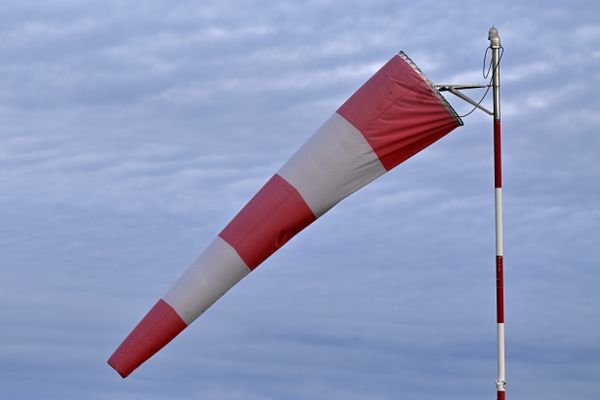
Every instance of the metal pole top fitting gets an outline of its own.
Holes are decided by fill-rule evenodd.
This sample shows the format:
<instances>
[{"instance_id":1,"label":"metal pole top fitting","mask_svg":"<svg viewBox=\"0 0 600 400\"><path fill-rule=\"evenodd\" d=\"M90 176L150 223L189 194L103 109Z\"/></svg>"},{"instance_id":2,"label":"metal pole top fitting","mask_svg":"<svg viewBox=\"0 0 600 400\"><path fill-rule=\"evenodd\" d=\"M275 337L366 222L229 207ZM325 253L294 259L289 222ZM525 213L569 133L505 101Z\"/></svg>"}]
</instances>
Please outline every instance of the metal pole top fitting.
<instances>
[{"instance_id":1,"label":"metal pole top fitting","mask_svg":"<svg viewBox=\"0 0 600 400\"><path fill-rule=\"evenodd\" d=\"M501 42L499 34L497 29L493 26L492 26L489 31L488 35L488 39L490 42L490 47L493 48L500 48L501 46Z\"/></svg>"}]
</instances>

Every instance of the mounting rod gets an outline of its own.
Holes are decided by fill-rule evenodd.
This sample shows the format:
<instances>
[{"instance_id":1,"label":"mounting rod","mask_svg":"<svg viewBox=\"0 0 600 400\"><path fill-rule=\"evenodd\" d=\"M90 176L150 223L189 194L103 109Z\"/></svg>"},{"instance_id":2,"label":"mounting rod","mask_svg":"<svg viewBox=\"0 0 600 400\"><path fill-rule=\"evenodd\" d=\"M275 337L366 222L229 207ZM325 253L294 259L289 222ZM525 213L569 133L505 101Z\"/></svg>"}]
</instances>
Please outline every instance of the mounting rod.
<instances>
[{"instance_id":1,"label":"mounting rod","mask_svg":"<svg viewBox=\"0 0 600 400\"><path fill-rule=\"evenodd\" d=\"M445 89L454 95L464 100L475 107L483 111L489 115L493 115L495 114L491 111L490 111L477 102L453 87L447 87L449 88Z\"/></svg>"},{"instance_id":2,"label":"mounting rod","mask_svg":"<svg viewBox=\"0 0 600 400\"><path fill-rule=\"evenodd\" d=\"M436 87L439 91L449 91L452 89L460 90L469 89L473 89L486 88L490 86L492 86L488 84L437 84Z\"/></svg>"},{"instance_id":3,"label":"mounting rod","mask_svg":"<svg viewBox=\"0 0 600 400\"><path fill-rule=\"evenodd\" d=\"M494 115L492 111L490 111L474 100L460 91L460 90L473 89L487 88L492 85L486 84L439 84L435 85L436 89L441 92L447 91L465 101L477 108L483 111L489 115Z\"/></svg>"}]
</instances>

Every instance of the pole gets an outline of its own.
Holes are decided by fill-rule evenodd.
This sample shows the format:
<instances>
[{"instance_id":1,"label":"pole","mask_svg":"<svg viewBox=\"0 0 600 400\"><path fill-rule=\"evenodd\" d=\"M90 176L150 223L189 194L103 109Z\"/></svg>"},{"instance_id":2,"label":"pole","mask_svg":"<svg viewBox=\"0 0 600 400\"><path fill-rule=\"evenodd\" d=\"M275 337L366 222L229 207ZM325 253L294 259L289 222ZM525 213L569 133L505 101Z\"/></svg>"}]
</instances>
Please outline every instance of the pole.
<instances>
[{"instance_id":1,"label":"pole","mask_svg":"<svg viewBox=\"0 0 600 400\"><path fill-rule=\"evenodd\" d=\"M500 86L500 72L499 67L501 43L497 28L493 27L489 31L489 38L492 55L493 99L493 107L494 155L495 204L496 259L496 293L497 315L497 353L498 373L496 382L497 396L497 400L505 400L505 341L504 318L504 290L503 267L503 221L502 196L501 140Z\"/></svg>"}]
</instances>

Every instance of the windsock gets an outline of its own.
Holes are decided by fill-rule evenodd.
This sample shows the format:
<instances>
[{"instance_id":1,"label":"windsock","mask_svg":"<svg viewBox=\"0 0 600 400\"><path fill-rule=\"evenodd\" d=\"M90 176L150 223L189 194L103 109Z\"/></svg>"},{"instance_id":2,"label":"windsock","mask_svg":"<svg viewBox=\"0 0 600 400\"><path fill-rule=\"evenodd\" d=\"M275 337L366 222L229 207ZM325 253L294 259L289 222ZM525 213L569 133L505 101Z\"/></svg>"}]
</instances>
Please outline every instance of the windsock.
<instances>
[{"instance_id":1,"label":"windsock","mask_svg":"<svg viewBox=\"0 0 600 400\"><path fill-rule=\"evenodd\" d=\"M461 119L434 86L402 51L393 57L344 103L283 166L266 183L219 234L181 277L153 307L111 356L108 362L122 377L126 377L134 370L168 343L232 287L298 233L343 199L463 124Z\"/></svg>"}]
</instances>

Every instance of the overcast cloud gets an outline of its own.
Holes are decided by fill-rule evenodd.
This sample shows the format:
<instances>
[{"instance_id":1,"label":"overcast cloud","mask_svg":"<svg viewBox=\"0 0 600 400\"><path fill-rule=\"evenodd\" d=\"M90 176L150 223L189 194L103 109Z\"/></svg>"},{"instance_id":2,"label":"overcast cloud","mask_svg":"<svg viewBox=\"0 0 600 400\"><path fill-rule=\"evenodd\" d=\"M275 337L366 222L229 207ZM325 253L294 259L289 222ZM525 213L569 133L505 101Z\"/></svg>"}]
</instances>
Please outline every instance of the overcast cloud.
<instances>
[{"instance_id":1,"label":"overcast cloud","mask_svg":"<svg viewBox=\"0 0 600 400\"><path fill-rule=\"evenodd\" d=\"M107 358L135 324L248 199L342 102L398 50L404 50L433 82L478 83L490 25L498 26L506 50L502 60L504 130L506 307L508 397L524 399L596 399L600 390L599 246L600 198L600 103L596 92L600 82L600 11L594 1L553 2L311 1L293 3L260 1L30 2L5 0L0 8L0 397L4 399L433 399L478 399L495 396L495 303L491 120L481 112L470 115L461 128L338 205L258 268L154 358L124 381L106 363ZM462 115L470 107L450 99Z\"/></svg>"}]
</instances>

